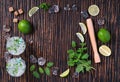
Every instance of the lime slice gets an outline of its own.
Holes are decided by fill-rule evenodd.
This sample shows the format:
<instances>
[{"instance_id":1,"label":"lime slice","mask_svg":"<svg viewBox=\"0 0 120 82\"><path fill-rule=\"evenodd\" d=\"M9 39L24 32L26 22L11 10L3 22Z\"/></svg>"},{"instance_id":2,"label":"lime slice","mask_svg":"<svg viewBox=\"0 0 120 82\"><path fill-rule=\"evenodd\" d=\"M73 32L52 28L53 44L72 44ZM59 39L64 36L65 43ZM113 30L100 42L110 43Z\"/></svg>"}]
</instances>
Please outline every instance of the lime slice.
<instances>
[{"instance_id":1,"label":"lime slice","mask_svg":"<svg viewBox=\"0 0 120 82\"><path fill-rule=\"evenodd\" d=\"M30 17L38 11L39 7L34 7L30 9L29 12L29 17Z\"/></svg>"},{"instance_id":2,"label":"lime slice","mask_svg":"<svg viewBox=\"0 0 120 82\"><path fill-rule=\"evenodd\" d=\"M88 11L91 16L97 16L99 14L100 10L98 6L96 5L91 5L90 7L89 5Z\"/></svg>"},{"instance_id":3,"label":"lime slice","mask_svg":"<svg viewBox=\"0 0 120 82\"><path fill-rule=\"evenodd\" d=\"M82 41L80 42L84 42L84 38L82 34L78 32L77 34L76 32L77 37Z\"/></svg>"},{"instance_id":4,"label":"lime slice","mask_svg":"<svg viewBox=\"0 0 120 82\"><path fill-rule=\"evenodd\" d=\"M104 45L103 45L99 47L99 52L104 56L110 56L111 54L111 50L108 46Z\"/></svg>"},{"instance_id":5,"label":"lime slice","mask_svg":"<svg viewBox=\"0 0 120 82\"><path fill-rule=\"evenodd\" d=\"M87 30L86 25L84 23L80 22L79 24L82 30L83 34L86 34Z\"/></svg>"},{"instance_id":6,"label":"lime slice","mask_svg":"<svg viewBox=\"0 0 120 82\"><path fill-rule=\"evenodd\" d=\"M69 67L67 70L60 74L60 77L66 77L69 73L70 72Z\"/></svg>"}]
</instances>

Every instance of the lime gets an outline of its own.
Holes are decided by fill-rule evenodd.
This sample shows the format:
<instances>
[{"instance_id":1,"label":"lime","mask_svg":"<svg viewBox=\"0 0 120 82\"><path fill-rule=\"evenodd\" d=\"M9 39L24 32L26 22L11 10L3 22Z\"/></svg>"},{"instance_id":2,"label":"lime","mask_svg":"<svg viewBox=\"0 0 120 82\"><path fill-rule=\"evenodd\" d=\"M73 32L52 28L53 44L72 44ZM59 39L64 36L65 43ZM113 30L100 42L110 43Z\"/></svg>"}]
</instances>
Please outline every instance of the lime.
<instances>
[{"instance_id":1,"label":"lime","mask_svg":"<svg viewBox=\"0 0 120 82\"><path fill-rule=\"evenodd\" d=\"M25 34L27 34L31 32L32 31L32 27L29 21L25 20L21 20L18 24L18 27L19 31Z\"/></svg>"},{"instance_id":2,"label":"lime","mask_svg":"<svg viewBox=\"0 0 120 82\"><path fill-rule=\"evenodd\" d=\"M110 56L111 54L111 50L108 46L104 45L103 45L99 47L99 52L104 56Z\"/></svg>"},{"instance_id":3,"label":"lime","mask_svg":"<svg viewBox=\"0 0 120 82\"><path fill-rule=\"evenodd\" d=\"M86 35L87 30L86 25L84 23L80 22L79 24L84 35L85 33Z\"/></svg>"},{"instance_id":4,"label":"lime","mask_svg":"<svg viewBox=\"0 0 120 82\"><path fill-rule=\"evenodd\" d=\"M29 12L29 17L30 17L34 14L39 10L39 7L34 7L30 9Z\"/></svg>"},{"instance_id":5,"label":"lime","mask_svg":"<svg viewBox=\"0 0 120 82\"><path fill-rule=\"evenodd\" d=\"M100 30L99 28L98 35L97 33L98 38L101 42L105 43L110 41L110 36L111 38L110 33L107 29L101 28Z\"/></svg>"},{"instance_id":6,"label":"lime","mask_svg":"<svg viewBox=\"0 0 120 82\"><path fill-rule=\"evenodd\" d=\"M81 42L84 42L84 38L82 34L78 32L77 34L76 32L77 37L79 38Z\"/></svg>"},{"instance_id":7,"label":"lime","mask_svg":"<svg viewBox=\"0 0 120 82\"><path fill-rule=\"evenodd\" d=\"M66 77L69 73L70 72L69 67L67 70L60 74L60 77Z\"/></svg>"},{"instance_id":8,"label":"lime","mask_svg":"<svg viewBox=\"0 0 120 82\"><path fill-rule=\"evenodd\" d=\"M88 11L91 16L97 16L99 14L100 10L98 6L94 4L94 5L89 6Z\"/></svg>"}]
</instances>

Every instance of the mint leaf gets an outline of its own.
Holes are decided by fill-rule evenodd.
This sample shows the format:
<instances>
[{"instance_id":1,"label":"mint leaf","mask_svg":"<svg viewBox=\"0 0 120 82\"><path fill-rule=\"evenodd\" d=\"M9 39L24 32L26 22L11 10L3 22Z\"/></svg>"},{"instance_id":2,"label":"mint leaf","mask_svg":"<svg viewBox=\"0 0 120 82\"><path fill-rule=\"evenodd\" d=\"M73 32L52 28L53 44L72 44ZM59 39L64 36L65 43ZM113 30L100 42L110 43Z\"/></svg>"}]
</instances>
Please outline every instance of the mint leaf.
<instances>
[{"instance_id":1,"label":"mint leaf","mask_svg":"<svg viewBox=\"0 0 120 82\"><path fill-rule=\"evenodd\" d=\"M35 69L35 65L31 65L30 67L30 71L36 70Z\"/></svg>"},{"instance_id":2,"label":"mint leaf","mask_svg":"<svg viewBox=\"0 0 120 82\"><path fill-rule=\"evenodd\" d=\"M86 67L85 70L89 72L92 68L93 67Z\"/></svg>"},{"instance_id":3,"label":"mint leaf","mask_svg":"<svg viewBox=\"0 0 120 82\"><path fill-rule=\"evenodd\" d=\"M55 64L52 62L48 62L47 64L47 68L48 66L49 68L53 66Z\"/></svg>"},{"instance_id":4,"label":"mint leaf","mask_svg":"<svg viewBox=\"0 0 120 82\"><path fill-rule=\"evenodd\" d=\"M80 58L83 59L88 59L89 55L87 53L85 54Z\"/></svg>"},{"instance_id":5,"label":"mint leaf","mask_svg":"<svg viewBox=\"0 0 120 82\"><path fill-rule=\"evenodd\" d=\"M73 53L71 53L69 54L69 58L73 58L75 55L74 51Z\"/></svg>"},{"instance_id":6,"label":"mint leaf","mask_svg":"<svg viewBox=\"0 0 120 82\"><path fill-rule=\"evenodd\" d=\"M81 48L85 47L86 45L86 43L80 43Z\"/></svg>"},{"instance_id":7,"label":"mint leaf","mask_svg":"<svg viewBox=\"0 0 120 82\"><path fill-rule=\"evenodd\" d=\"M84 68L83 67L80 63L78 66L77 64L76 71L76 72L81 73L79 72L84 72Z\"/></svg>"},{"instance_id":8,"label":"mint leaf","mask_svg":"<svg viewBox=\"0 0 120 82\"><path fill-rule=\"evenodd\" d=\"M75 48L76 46L76 42L74 41L72 41L72 47Z\"/></svg>"},{"instance_id":9,"label":"mint leaf","mask_svg":"<svg viewBox=\"0 0 120 82\"><path fill-rule=\"evenodd\" d=\"M68 50L67 51L68 54L74 53L74 50L70 49Z\"/></svg>"},{"instance_id":10,"label":"mint leaf","mask_svg":"<svg viewBox=\"0 0 120 82\"><path fill-rule=\"evenodd\" d=\"M68 66L74 66L74 62L69 60L70 61L67 61Z\"/></svg>"},{"instance_id":11,"label":"mint leaf","mask_svg":"<svg viewBox=\"0 0 120 82\"><path fill-rule=\"evenodd\" d=\"M40 78L40 76L38 72L37 71L33 71L33 76L37 78Z\"/></svg>"},{"instance_id":12,"label":"mint leaf","mask_svg":"<svg viewBox=\"0 0 120 82\"><path fill-rule=\"evenodd\" d=\"M48 75L49 77L50 73L50 70L47 66L44 70L47 76Z\"/></svg>"},{"instance_id":13,"label":"mint leaf","mask_svg":"<svg viewBox=\"0 0 120 82\"><path fill-rule=\"evenodd\" d=\"M39 67L39 71L42 75L44 72L43 68Z\"/></svg>"}]
</instances>

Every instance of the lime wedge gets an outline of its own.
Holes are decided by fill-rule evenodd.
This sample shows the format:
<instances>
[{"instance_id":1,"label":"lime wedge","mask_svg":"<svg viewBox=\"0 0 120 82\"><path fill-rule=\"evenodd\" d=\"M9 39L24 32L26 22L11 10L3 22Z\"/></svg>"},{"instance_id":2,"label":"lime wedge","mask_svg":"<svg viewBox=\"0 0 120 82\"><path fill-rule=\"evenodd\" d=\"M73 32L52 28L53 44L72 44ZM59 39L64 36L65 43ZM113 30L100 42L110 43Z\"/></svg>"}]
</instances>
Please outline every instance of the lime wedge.
<instances>
[{"instance_id":1,"label":"lime wedge","mask_svg":"<svg viewBox=\"0 0 120 82\"><path fill-rule=\"evenodd\" d=\"M70 72L69 67L67 70L60 74L60 77L66 77L69 73Z\"/></svg>"},{"instance_id":2,"label":"lime wedge","mask_svg":"<svg viewBox=\"0 0 120 82\"><path fill-rule=\"evenodd\" d=\"M79 38L81 42L84 42L84 38L82 34L78 32L77 34L76 32L77 37Z\"/></svg>"},{"instance_id":3,"label":"lime wedge","mask_svg":"<svg viewBox=\"0 0 120 82\"><path fill-rule=\"evenodd\" d=\"M91 5L90 7L89 5L88 11L91 16L97 16L99 14L100 10L98 6L96 5Z\"/></svg>"},{"instance_id":4,"label":"lime wedge","mask_svg":"<svg viewBox=\"0 0 120 82\"><path fill-rule=\"evenodd\" d=\"M86 25L84 23L80 22L79 24L84 35L85 33L86 35L87 30Z\"/></svg>"},{"instance_id":5,"label":"lime wedge","mask_svg":"<svg viewBox=\"0 0 120 82\"><path fill-rule=\"evenodd\" d=\"M30 9L29 12L29 17L30 17L38 11L39 7L34 7Z\"/></svg>"},{"instance_id":6,"label":"lime wedge","mask_svg":"<svg viewBox=\"0 0 120 82\"><path fill-rule=\"evenodd\" d=\"M108 46L104 45L103 45L99 47L99 52L104 56L110 56L111 54L111 50Z\"/></svg>"}]
</instances>

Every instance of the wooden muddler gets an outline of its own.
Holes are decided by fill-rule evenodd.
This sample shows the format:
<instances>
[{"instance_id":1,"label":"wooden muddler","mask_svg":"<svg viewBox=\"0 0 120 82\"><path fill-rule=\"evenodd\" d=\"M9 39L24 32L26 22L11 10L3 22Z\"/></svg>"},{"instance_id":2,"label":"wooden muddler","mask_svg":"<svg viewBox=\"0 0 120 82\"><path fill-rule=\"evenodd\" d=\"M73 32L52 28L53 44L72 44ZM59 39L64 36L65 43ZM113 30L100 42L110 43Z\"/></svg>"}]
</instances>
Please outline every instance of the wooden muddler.
<instances>
[{"instance_id":1,"label":"wooden muddler","mask_svg":"<svg viewBox=\"0 0 120 82\"><path fill-rule=\"evenodd\" d=\"M95 36L94 30L93 23L91 18L87 18L89 19L86 19L87 26L90 39L93 50L94 54L94 59L95 63L100 63L101 62L100 57L98 52L97 47Z\"/></svg>"}]
</instances>

